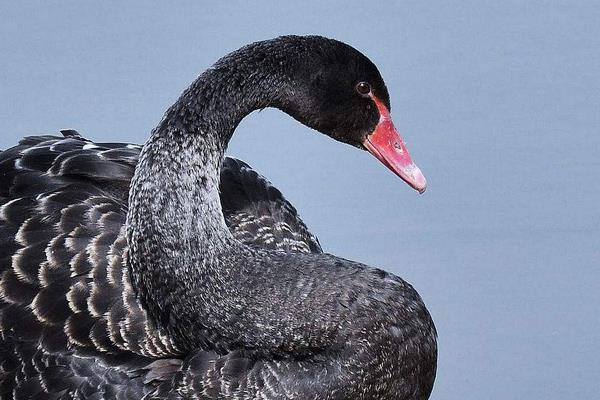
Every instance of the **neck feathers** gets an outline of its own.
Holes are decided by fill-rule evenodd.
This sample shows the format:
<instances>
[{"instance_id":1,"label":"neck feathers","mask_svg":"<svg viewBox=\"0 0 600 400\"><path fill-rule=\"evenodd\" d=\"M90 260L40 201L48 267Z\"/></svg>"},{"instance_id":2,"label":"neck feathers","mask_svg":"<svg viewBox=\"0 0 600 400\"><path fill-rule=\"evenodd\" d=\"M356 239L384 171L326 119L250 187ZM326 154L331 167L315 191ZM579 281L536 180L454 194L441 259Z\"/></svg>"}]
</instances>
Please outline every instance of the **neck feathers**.
<instances>
[{"instance_id":1,"label":"neck feathers","mask_svg":"<svg viewBox=\"0 0 600 400\"><path fill-rule=\"evenodd\" d=\"M208 295L223 288L213 282L222 278L235 255L244 251L242 245L233 238L224 221L218 189L221 164L227 144L234 130L244 116L256 109L278 105L279 88L285 79L277 75L270 66L240 64L234 53L219 62L196 80L167 112L143 148L131 185L127 223L128 253L128 265L134 286L145 308L158 325L168 330L179 330L172 333L183 347L194 346L194 338L184 336L196 333L199 316L193 305L200 299L189 299L190 293L197 291L198 287L205 287Z\"/></svg>"}]
</instances>

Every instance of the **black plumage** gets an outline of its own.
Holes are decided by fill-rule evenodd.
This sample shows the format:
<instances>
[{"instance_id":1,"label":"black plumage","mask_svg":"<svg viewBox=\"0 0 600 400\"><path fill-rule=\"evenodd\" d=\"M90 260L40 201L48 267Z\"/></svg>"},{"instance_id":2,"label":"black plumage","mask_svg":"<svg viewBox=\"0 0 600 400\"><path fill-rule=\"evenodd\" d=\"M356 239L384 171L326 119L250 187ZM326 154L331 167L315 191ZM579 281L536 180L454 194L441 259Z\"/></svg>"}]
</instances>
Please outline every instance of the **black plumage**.
<instances>
[{"instance_id":1,"label":"black plumage","mask_svg":"<svg viewBox=\"0 0 600 400\"><path fill-rule=\"evenodd\" d=\"M0 350L4 366L0 375L4 390L0 389L0 398L59 398L72 392L85 397L85 393L103 398L139 398L155 386L152 382L166 379L161 373L172 375L175 368L140 370L141 387L134 391L128 384L132 374L117 372L129 367L128 363L102 372L116 374L109 382L94 376L95 383L84 382L99 371L94 365L105 355L132 349L126 354L142 366L155 363L153 356L179 356L176 352L165 350L154 337L142 343L149 322L141 309L131 305L137 301L131 292L123 302L123 281L127 276L119 262L125 243L121 230L125 221L128 188L142 147L124 144L96 144L71 131L65 138L50 136L27 137L16 147L0 153L0 211L0 240L4 251L0 253L2 316ZM265 179L240 160L226 158L223 165L221 189L226 219L233 221L230 225L233 233L248 244L291 250L321 252L318 241L308 230L291 204ZM46 364L43 368L29 363L20 351L21 347L33 352ZM30 368L31 376L19 376L17 369ZM181 359L167 359L171 365L181 366ZM56 376L52 382L42 376L37 374ZM285 236L287 240L268 240ZM134 353L142 353L149 357L140 357ZM122 330L124 320L128 329ZM256 232L262 226L263 233Z\"/></svg>"},{"instance_id":2,"label":"black plumage","mask_svg":"<svg viewBox=\"0 0 600 400\"><path fill-rule=\"evenodd\" d=\"M162 120L145 146L91 142L72 130L62 131L64 137L38 136L23 139L19 145L0 153L0 399L289 399L427 399L434 381L436 361L436 330L417 292L403 280L385 272L323 253L317 239L310 233L291 204L268 181L243 162L222 156L228 141L241 118L254 109L272 106L283 110L304 123L337 139L360 147L360 138L372 130L378 119L377 110L343 86L357 77L368 80L389 109L387 90L372 62L349 46L326 38L289 36L250 45L222 59L194 82Z\"/></svg>"}]
</instances>

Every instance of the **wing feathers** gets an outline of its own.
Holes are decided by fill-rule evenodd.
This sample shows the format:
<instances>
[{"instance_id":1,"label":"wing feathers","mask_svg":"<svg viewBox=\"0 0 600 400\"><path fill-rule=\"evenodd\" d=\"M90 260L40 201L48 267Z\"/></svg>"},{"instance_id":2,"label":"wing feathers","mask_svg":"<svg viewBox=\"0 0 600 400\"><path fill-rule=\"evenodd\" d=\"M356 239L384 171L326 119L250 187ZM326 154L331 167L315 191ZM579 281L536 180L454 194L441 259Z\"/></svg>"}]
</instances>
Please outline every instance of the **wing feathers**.
<instances>
[{"instance_id":1,"label":"wing feathers","mask_svg":"<svg viewBox=\"0 0 600 400\"><path fill-rule=\"evenodd\" d=\"M165 333L158 331L149 320L137 300L124 263L126 248L124 225L126 217L129 185L141 147L116 143L92 143L69 130L62 132L65 137L41 136L24 138L19 145L0 153L0 399L7 393L16 398L116 398L141 398L149 391L157 398L178 398L203 393L204 398L221 398L223 393L241 393L249 387L255 391L264 384L276 385L273 376L255 372L264 367L261 363L239 354L218 355L214 353L200 351L180 360L181 352ZM321 252L318 241L308 230L293 207L277 189L243 162L228 158L224 163L221 179L221 197L226 219L233 233L241 240L251 245L300 251Z\"/></svg>"}]
</instances>

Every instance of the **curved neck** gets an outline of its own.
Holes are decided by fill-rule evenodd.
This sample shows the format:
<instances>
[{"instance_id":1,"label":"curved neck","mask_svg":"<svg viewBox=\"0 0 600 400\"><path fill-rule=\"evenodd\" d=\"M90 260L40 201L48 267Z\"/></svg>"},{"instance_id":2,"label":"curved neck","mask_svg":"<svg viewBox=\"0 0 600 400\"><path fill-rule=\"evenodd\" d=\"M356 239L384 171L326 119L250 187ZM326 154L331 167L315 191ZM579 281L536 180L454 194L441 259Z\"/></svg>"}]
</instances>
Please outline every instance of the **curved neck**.
<instances>
[{"instance_id":1,"label":"curved neck","mask_svg":"<svg viewBox=\"0 0 600 400\"><path fill-rule=\"evenodd\" d=\"M254 110L270 106L284 108L290 80L281 71L285 70L278 60L266 58L258 64L249 65L243 61L252 48L244 48L219 61L193 83L167 112L143 148L131 185L127 223L128 263L133 284L143 305L157 324L168 331L183 348L198 347L198 342L207 333L197 332L207 327L197 324L207 318L208 311L196 309L203 300L195 297L200 292L202 296L219 296L227 282L226 276L246 249L233 238L225 223L221 208L218 188L221 164L229 139L242 118Z\"/></svg>"}]
</instances>

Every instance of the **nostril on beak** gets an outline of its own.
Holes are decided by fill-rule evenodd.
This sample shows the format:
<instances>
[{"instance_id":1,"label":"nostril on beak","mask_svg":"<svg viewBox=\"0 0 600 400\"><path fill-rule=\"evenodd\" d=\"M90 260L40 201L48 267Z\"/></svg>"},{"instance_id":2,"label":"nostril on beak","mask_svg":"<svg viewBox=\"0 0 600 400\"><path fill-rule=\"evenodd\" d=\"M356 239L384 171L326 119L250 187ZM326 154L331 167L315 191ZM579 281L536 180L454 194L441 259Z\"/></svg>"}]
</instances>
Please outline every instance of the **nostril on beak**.
<instances>
[{"instance_id":1,"label":"nostril on beak","mask_svg":"<svg viewBox=\"0 0 600 400\"><path fill-rule=\"evenodd\" d=\"M404 151L404 150L401 143L397 142L395 142L394 141L393 146L398 152L402 154Z\"/></svg>"}]
</instances>

